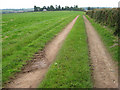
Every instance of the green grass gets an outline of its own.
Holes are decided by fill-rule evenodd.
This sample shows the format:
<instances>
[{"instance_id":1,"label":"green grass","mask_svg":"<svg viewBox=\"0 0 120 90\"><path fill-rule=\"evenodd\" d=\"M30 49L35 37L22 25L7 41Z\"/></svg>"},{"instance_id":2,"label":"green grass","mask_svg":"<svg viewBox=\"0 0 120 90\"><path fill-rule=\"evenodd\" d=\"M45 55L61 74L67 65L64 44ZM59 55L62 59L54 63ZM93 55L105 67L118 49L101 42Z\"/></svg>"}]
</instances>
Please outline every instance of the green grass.
<instances>
[{"instance_id":1,"label":"green grass","mask_svg":"<svg viewBox=\"0 0 120 90\"><path fill-rule=\"evenodd\" d=\"M93 86L91 79L91 74L89 64L88 50L87 41L87 37L86 35L84 22L81 13L81 15L77 20L74 26L67 37L64 43L63 44L62 49L61 47L60 51L57 56L56 60L51 66L47 73L47 74L44 79L41 83L39 87L40 88L92 88Z\"/></svg>"},{"instance_id":2,"label":"green grass","mask_svg":"<svg viewBox=\"0 0 120 90\"><path fill-rule=\"evenodd\" d=\"M3 83L9 80L9 78L13 76L15 73L20 71L23 66L24 63L25 65L27 60L31 60L35 52L39 52L38 51L43 49L47 42L50 40L58 33L70 22L80 13L82 13L83 12L66 11L62 11L60 12L41 12L17 13L7 14L3 14L2 31L2 37L3 41L2 46L3 51L2 55L3 59L2 65L2 69L3 77L2 75L3 81Z\"/></svg>"},{"instance_id":3,"label":"green grass","mask_svg":"<svg viewBox=\"0 0 120 90\"><path fill-rule=\"evenodd\" d=\"M2 47L0 42L0 90L2 87Z\"/></svg>"},{"instance_id":4,"label":"green grass","mask_svg":"<svg viewBox=\"0 0 120 90\"><path fill-rule=\"evenodd\" d=\"M112 46L116 43L117 45L118 42L118 37L117 37L112 34L114 33L112 32L107 28L104 27L98 23L97 23L92 19L87 16L87 18L92 24L96 30L99 34L101 38L104 43L104 44L112 56L112 58L116 61L118 61L118 45L114 46L115 47L110 47Z\"/></svg>"}]
</instances>

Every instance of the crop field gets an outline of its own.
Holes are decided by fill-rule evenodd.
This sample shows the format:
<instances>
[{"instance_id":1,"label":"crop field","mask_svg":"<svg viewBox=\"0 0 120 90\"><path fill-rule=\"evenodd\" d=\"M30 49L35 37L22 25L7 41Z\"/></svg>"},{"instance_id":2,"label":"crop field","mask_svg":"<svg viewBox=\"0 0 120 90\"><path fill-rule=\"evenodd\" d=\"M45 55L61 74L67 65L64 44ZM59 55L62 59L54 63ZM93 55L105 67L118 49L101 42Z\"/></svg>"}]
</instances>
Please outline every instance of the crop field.
<instances>
[{"instance_id":1,"label":"crop field","mask_svg":"<svg viewBox=\"0 0 120 90\"><path fill-rule=\"evenodd\" d=\"M2 30L3 36L2 34L3 43L3 48L2 46L3 51L2 55L3 59L2 65L3 75L3 82L7 81L9 77L11 77L15 72L19 72L24 63L25 65L27 60L31 60L31 59L36 51L37 52L38 50L42 50L47 42L50 40L59 32L71 21L81 12L66 12L62 11L64 12L43 12L25 13L7 14L3 14Z\"/></svg>"}]
</instances>

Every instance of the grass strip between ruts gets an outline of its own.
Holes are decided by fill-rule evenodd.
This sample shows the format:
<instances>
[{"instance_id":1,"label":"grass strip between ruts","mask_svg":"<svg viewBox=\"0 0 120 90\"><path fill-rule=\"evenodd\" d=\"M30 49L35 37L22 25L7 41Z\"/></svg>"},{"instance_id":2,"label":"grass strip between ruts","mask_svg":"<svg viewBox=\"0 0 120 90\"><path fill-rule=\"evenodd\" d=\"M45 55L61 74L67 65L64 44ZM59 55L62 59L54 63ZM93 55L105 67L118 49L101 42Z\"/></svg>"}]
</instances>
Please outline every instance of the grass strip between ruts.
<instances>
[{"instance_id":1,"label":"grass strip between ruts","mask_svg":"<svg viewBox=\"0 0 120 90\"><path fill-rule=\"evenodd\" d=\"M41 83L39 87L40 88L92 88L93 86L91 78L91 74L89 64L88 50L87 41L87 37L86 35L84 22L82 16L83 15L80 15L72 29L68 35L59 52L56 58L56 60L51 66L47 73L47 74L44 79Z\"/></svg>"}]
</instances>

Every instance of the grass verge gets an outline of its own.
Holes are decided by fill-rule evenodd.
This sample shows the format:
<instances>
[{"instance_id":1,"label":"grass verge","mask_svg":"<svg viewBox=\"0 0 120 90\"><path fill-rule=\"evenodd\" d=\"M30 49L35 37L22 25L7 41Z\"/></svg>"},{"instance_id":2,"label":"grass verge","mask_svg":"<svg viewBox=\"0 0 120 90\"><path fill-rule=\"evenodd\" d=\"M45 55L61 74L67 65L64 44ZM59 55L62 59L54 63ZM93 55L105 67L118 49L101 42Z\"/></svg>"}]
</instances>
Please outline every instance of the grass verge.
<instances>
[{"instance_id":1,"label":"grass verge","mask_svg":"<svg viewBox=\"0 0 120 90\"><path fill-rule=\"evenodd\" d=\"M83 22L82 14L77 20L74 26L67 37L65 41L56 58L56 60L51 66L45 78L40 85L39 88L92 88L91 76L90 71L88 55L87 37L85 31L84 20Z\"/></svg>"},{"instance_id":2,"label":"grass verge","mask_svg":"<svg viewBox=\"0 0 120 90\"><path fill-rule=\"evenodd\" d=\"M118 37L114 36L113 33L114 32L112 32L107 28L97 23L92 19L90 17L86 16L89 21L90 21L93 26L94 26L95 30L97 30L97 31L99 34L101 38L104 43L104 44L112 56L112 58L116 61L118 61L118 44L117 46L118 42Z\"/></svg>"}]
</instances>

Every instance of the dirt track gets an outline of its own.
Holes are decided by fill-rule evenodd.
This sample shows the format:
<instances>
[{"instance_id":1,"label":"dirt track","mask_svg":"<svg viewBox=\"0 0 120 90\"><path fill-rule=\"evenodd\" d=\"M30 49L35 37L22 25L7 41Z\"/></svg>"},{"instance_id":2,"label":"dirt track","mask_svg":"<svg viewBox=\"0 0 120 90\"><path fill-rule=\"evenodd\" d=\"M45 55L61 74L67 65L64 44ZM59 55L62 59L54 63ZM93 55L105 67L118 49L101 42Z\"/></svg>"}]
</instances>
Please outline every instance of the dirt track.
<instances>
[{"instance_id":1,"label":"dirt track","mask_svg":"<svg viewBox=\"0 0 120 90\"><path fill-rule=\"evenodd\" d=\"M35 58L30 62L28 64L23 70L23 71L16 75L16 77L7 84L5 88L37 88L37 87L44 77L46 73L47 72L50 65L54 60L56 57L57 53L59 50L62 44L62 42L63 42L70 31L75 23L75 22L79 16L77 16L71 23L67 25L65 29L63 29L63 31L58 34L52 41L47 44L44 50L44 51L39 52L35 54Z\"/></svg>"},{"instance_id":2,"label":"dirt track","mask_svg":"<svg viewBox=\"0 0 120 90\"><path fill-rule=\"evenodd\" d=\"M118 88L118 73L117 64L115 64L110 55L106 49L99 36L92 26L90 22L89 22L85 16L83 16L86 27L87 37L88 35L88 40L90 55L92 66L93 71L92 75L93 73L93 77L94 87L97 88Z\"/></svg>"}]
</instances>

